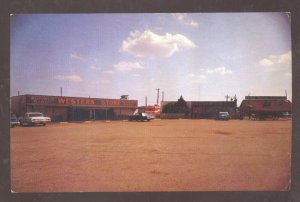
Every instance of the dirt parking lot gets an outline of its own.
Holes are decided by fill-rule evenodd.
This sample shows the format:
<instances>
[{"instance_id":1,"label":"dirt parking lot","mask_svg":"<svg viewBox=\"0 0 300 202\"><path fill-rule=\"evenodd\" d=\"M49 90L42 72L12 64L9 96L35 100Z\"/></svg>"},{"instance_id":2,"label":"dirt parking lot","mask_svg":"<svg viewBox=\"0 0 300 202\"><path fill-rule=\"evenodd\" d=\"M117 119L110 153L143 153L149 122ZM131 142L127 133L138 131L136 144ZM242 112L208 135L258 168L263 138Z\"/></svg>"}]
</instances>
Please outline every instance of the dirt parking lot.
<instances>
[{"instance_id":1,"label":"dirt parking lot","mask_svg":"<svg viewBox=\"0 0 300 202\"><path fill-rule=\"evenodd\" d=\"M150 122L105 121L77 123L60 123L34 127L16 127L11 129L11 182L12 190L16 192L115 192L140 191L223 191L258 190L285 190L289 188L291 155L291 120L261 121L239 120L222 121L208 120L180 120L154 120Z\"/></svg>"}]
</instances>

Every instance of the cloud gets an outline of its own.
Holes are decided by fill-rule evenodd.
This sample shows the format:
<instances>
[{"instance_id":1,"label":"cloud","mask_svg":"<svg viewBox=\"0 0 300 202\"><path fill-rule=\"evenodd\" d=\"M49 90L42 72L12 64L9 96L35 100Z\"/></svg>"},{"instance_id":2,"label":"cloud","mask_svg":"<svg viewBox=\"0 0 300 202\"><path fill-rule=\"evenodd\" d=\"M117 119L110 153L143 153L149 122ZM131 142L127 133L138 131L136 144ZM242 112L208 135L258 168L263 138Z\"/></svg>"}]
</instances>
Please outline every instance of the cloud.
<instances>
[{"instance_id":1,"label":"cloud","mask_svg":"<svg viewBox=\"0 0 300 202\"><path fill-rule=\"evenodd\" d=\"M104 71L103 72L103 73L108 74L113 74L115 72L111 70L106 70Z\"/></svg>"},{"instance_id":2,"label":"cloud","mask_svg":"<svg viewBox=\"0 0 300 202\"><path fill-rule=\"evenodd\" d=\"M292 73L286 72L288 73L283 74L288 77L292 77Z\"/></svg>"},{"instance_id":3,"label":"cloud","mask_svg":"<svg viewBox=\"0 0 300 202\"><path fill-rule=\"evenodd\" d=\"M291 69L291 51L289 51L280 55L270 55L269 57L261 59L259 62L259 63L263 68L264 66L265 71L270 72L282 70Z\"/></svg>"},{"instance_id":4,"label":"cloud","mask_svg":"<svg viewBox=\"0 0 300 202\"><path fill-rule=\"evenodd\" d=\"M145 30L147 31L141 32L137 31L131 32L129 37L123 41L122 45L121 50L137 57L170 57L176 52L197 47L194 43L186 37L182 35L178 34L173 35L167 32L165 35L160 35L156 34L149 30Z\"/></svg>"},{"instance_id":5,"label":"cloud","mask_svg":"<svg viewBox=\"0 0 300 202\"><path fill-rule=\"evenodd\" d=\"M81 77L77 75L57 75L53 77L54 79L59 80L67 80L75 82L79 82L83 81Z\"/></svg>"},{"instance_id":6,"label":"cloud","mask_svg":"<svg viewBox=\"0 0 300 202\"><path fill-rule=\"evenodd\" d=\"M188 75L188 76L191 82L194 83L204 83L206 80L206 75L201 75L203 74L197 75L196 75L192 73L191 73L189 74Z\"/></svg>"},{"instance_id":7,"label":"cloud","mask_svg":"<svg viewBox=\"0 0 300 202\"><path fill-rule=\"evenodd\" d=\"M142 75L138 74L132 74L132 76L136 77L140 77Z\"/></svg>"},{"instance_id":8,"label":"cloud","mask_svg":"<svg viewBox=\"0 0 300 202\"><path fill-rule=\"evenodd\" d=\"M134 91L139 92L143 92L147 91L147 89L143 87L137 87L133 89Z\"/></svg>"},{"instance_id":9,"label":"cloud","mask_svg":"<svg viewBox=\"0 0 300 202\"><path fill-rule=\"evenodd\" d=\"M113 67L117 70L122 72L126 71L130 71L134 69L144 69L144 67L142 63L138 61L134 62L128 62L122 61L124 62L120 62L117 64L113 65Z\"/></svg>"},{"instance_id":10,"label":"cloud","mask_svg":"<svg viewBox=\"0 0 300 202\"><path fill-rule=\"evenodd\" d=\"M96 70L100 70L102 68L100 67L95 66L97 65L92 65L91 64L90 69Z\"/></svg>"},{"instance_id":11,"label":"cloud","mask_svg":"<svg viewBox=\"0 0 300 202\"><path fill-rule=\"evenodd\" d=\"M190 19L186 13L176 13L172 15L176 18L176 20L183 24L188 25L194 27L199 27L199 23L195 21Z\"/></svg>"},{"instance_id":12,"label":"cloud","mask_svg":"<svg viewBox=\"0 0 300 202\"><path fill-rule=\"evenodd\" d=\"M195 21L191 21L190 24L190 25L194 27L198 27L199 25L199 23Z\"/></svg>"},{"instance_id":13,"label":"cloud","mask_svg":"<svg viewBox=\"0 0 300 202\"><path fill-rule=\"evenodd\" d=\"M77 53L71 53L70 56L71 58L82 61L85 61L87 59L85 57Z\"/></svg>"},{"instance_id":14,"label":"cloud","mask_svg":"<svg viewBox=\"0 0 300 202\"><path fill-rule=\"evenodd\" d=\"M233 74L233 72L225 67L224 66L220 66L222 67L210 68L206 69L200 68L200 74L189 73L188 76L188 77L192 83L205 83L207 79L209 76L207 75L215 74L224 75L228 75Z\"/></svg>"},{"instance_id":15,"label":"cloud","mask_svg":"<svg viewBox=\"0 0 300 202\"><path fill-rule=\"evenodd\" d=\"M272 62L272 60L264 58L265 59L260 60L259 63L260 65L265 66L270 66L274 64L274 62Z\"/></svg>"},{"instance_id":16,"label":"cloud","mask_svg":"<svg viewBox=\"0 0 300 202\"><path fill-rule=\"evenodd\" d=\"M208 74L222 74L220 75L232 74L232 71L228 69L225 68L227 67L222 66L221 67L217 67L212 69L207 69L206 72Z\"/></svg>"},{"instance_id":17,"label":"cloud","mask_svg":"<svg viewBox=\"0 0 300 202\"><path fill-rule=\"evenodd\" d=\"M107 84L111 83L111 81L106 79L104 79L97 82L100 84Z\"/></svg>"},{"instance_id":18,"label":"cloud","mask_svg":"<svg viewBox=\"0 0 300 202\"><path fill-rule=\"evenodd\" d=\"M288 52L278 56L278 63L283 64L285 64L291 62L291 56L292 58L291 53L291 51L288 51Z\"/></svg>"}]
</instances>

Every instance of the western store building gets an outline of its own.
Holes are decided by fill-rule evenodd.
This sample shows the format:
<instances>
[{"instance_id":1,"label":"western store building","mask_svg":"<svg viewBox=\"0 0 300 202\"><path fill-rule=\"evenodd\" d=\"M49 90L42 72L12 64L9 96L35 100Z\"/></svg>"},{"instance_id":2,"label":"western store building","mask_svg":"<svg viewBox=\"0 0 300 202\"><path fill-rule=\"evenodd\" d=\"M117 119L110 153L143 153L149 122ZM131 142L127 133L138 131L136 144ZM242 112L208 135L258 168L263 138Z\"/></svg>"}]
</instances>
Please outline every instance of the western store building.
<instances>
[{"instance_id":1,"label":"western store building","mask_svg":"<svg viewBox=\"0 0 300 202\"><path fill-rule=\"evenodd\" d=\"M138 100L116 99L90 98L78 97L55 96L37 95L20 95L11 97L11 112L17 115L17 117L23 116L27 112L40 112L47 116L51 117L52 121L75 121L98 120L111 120L126 119L130 115L134 113L138 106Z\"/></svg>"}]
</instances>

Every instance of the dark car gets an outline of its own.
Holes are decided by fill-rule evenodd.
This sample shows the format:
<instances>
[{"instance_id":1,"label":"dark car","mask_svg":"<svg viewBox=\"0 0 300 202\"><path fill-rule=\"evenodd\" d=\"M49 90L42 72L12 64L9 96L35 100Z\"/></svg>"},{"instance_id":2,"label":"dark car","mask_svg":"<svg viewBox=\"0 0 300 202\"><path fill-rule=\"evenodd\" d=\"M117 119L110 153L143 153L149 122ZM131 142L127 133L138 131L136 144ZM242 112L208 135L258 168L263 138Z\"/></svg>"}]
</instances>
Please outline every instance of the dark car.
<instances>
[{"instance_id":1,"label":"dark car","mask_svg":"<svg viewBox=\"0 0 300 202\"><path fill-rule=\"evenodd\" d=\"M137 113L132 115L131 115L128 120L131 121L149 121L154 118L145 113Z\"/></svg>"},{"instance_id":2,"label":"dark car","mask_svg":"<svg viewBox=\"0 0 300 202\"><path fill-rule=\"evenodd\" d=\"M219 112L218 117L217 119L220 120L229 120L231 118L228 112Z\"/></svg>"},{"instance_id":3,"label":"dark car","mask_svg":"<svg viewBox=\"0 0 300 202\"><path fill-rule=\"evenodd\" d=\"M15 114L11 114L10 117L10 127L12 128L16 126L20 125L20 123L17 118Z\"/></svg>"}]
</instances>

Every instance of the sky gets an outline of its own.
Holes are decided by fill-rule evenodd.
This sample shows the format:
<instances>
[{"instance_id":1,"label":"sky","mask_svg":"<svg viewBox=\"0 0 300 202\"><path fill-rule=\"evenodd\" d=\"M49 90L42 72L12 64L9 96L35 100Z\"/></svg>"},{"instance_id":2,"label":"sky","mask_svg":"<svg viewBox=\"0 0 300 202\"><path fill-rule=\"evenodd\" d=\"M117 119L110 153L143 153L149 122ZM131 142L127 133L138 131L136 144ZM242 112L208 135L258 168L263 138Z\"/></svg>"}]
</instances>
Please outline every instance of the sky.
<instances>
[{"instance_id":1,"label":"sky","mask_svg":"<svg viewBox=\"0 0 300 202\"><path fill-rule=\"evenodd\" d=\"M187 101L226 101L225 95L236 96L239 104L247 95L260 96L284 96L287 91L288 100L292 100L291 27L289 16L285 13L144 13L140 14L120 13L109 13L105 14L21 14L11 15L10 60L11 96L22 94L52 95L59 96L61 87L63 96L119 99L121 95L129 95L129 99L138 100L138 106L145 105L145 96L149 105L157 104L157 89L160 88L160 101L164 92L164 101L176 101L181 95Z\"/></svg>"}]
</instances>

